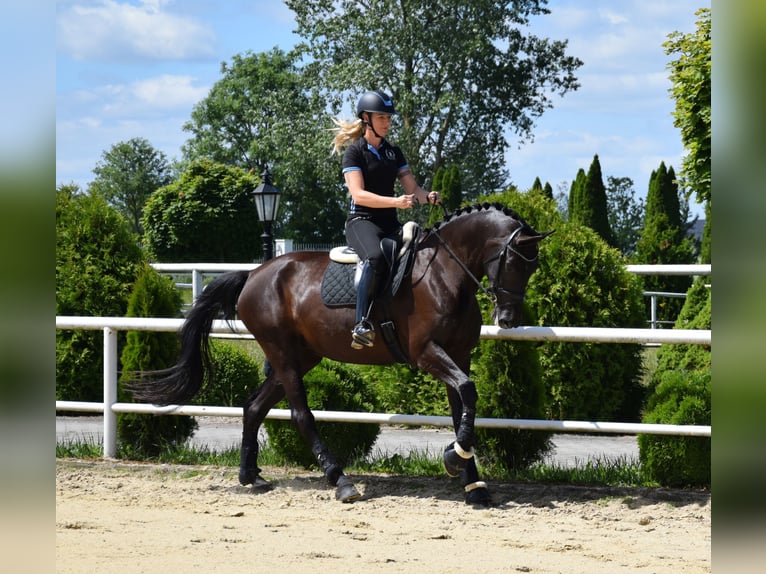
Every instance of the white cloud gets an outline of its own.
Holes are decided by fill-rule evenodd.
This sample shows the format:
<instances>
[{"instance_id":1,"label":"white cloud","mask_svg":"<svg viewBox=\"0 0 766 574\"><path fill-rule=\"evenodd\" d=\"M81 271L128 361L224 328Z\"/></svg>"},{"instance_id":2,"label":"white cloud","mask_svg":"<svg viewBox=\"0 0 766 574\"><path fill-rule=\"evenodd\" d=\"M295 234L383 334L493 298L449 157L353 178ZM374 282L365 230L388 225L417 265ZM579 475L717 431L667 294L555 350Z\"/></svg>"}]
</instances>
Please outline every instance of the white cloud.
<instances>
[{"instance_id":1,"label":"white cloud","mask_svg":"<svg viewBox=\"0 0 766 574\"><path fill-rule=\"evenodd\" d=\"M214 55L215 34L208 26L189 17L168 12L163 10L165 0L144 0L139 6L112 0L99 0L92 3L82 2L62 10L57 17L57 43L59 49L77 60L103 61L148 60L174 60L207 57Z\"/></svg>"}]
</instances>

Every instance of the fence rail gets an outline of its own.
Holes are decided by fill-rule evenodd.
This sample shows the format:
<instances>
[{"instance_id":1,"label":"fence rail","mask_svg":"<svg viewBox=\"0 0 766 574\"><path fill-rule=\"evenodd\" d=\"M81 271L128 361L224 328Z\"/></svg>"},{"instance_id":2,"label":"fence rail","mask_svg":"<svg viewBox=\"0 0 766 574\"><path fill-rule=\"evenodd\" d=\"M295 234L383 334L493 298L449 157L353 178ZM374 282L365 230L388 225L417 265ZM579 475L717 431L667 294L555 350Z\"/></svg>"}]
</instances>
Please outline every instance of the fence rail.
<instances>
[{"instance_id":1,"label":"fence rail","mask_svg":"<svg viewBox=\"0 0 766 574\"><path fill-rule=\"evenodd\" d=\"M104 334L104 399L102 403L69 401L56 401L56 411L102 412L104 416L103 446L105 459L116 457L117 412L125 412L206 416L242 417L242 408L206 406L174 405L166 407L135 403L117 403L118 361L117 336L118 330L177 331L183 323L181 319L65 316L56 316L56 329L102 330ZM506 329L484 324L481 330L481 338L490 339L585 342L690 344L711 345L711 330L673 330L560 327L536 327L528 326ZM553 421L522 419L488 419L480 418L476 420L476 427L532 429L560 432L584 432L626 434L664 434L690 436L711 436L711 427L703 425L667 425L611 422ZM320 421L365 422L385 424L452 426L452 419L448 417L377 413L357 413L326 411L315 411L315 418ZM222 320L215 320L210 333L221 334L231 333L231 326L243 337L249 337L242 321L227 322ZM290 410L272 409L266 418L289 419Z\"/></svg>"}]
</instances>

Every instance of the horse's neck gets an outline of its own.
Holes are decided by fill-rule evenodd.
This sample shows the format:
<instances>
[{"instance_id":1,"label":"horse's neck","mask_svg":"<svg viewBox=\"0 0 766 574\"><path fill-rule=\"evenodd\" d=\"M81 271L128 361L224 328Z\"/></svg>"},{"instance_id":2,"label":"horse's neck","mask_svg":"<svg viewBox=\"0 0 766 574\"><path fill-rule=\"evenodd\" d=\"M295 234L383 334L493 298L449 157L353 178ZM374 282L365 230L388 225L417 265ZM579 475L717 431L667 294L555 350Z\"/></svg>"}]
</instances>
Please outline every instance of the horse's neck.
<instances>
[{"instance_id":1,"label":"horse's neck","mask_svg":"<svg viewBox=\"0 0 766 574\"><path fill-rule=\"evenodd\" d=\"M460 260L475 274L483 274L483 265L488 256L486 252L488 242L492 240L503 236L504 232L496 218L491 217L487 212L478 226L470 226L466 220L464 228L459 225L446 226L441 234L443 240Z\"/></svg>"}]
</instances>

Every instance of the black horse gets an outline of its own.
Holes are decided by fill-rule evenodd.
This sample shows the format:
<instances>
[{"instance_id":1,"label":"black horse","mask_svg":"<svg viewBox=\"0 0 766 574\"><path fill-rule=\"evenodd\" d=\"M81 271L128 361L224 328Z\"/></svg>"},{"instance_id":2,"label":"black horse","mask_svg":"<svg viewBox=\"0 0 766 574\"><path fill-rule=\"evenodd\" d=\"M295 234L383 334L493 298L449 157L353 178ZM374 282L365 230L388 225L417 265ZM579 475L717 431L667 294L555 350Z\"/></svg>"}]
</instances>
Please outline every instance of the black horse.
<instances>
[{"instance_id":1,"label":"black horse","mask_svg":"<svg viewBox=\"0 0 766 574\"><path fill-rule=\"evenodd\" d=\"M180 331L182 349L178 364L166 370L144 374L130 386L136 398L158 404L183 404L200 389L205 371L210 369L208 339L213 320L221 315L230 320L237 314L260 345L268 361L265 380L245 402L239 480L243 485L264 483L257 465L259 428L271 408L286 396L291 409L292 421L310 446L329 483L336 486L336 499L349 503L361 496L320 438L308 404L302 377L325 357L342 362L384 365L406 360L445 383L457 438L444 451L444 467L451 476L460 475L468 504L490 504L486 483L480 481L474 457L477 390L469 377L470 355L479 340L482 320L476 294L480 287L493 299L495 323L504 329L521 325L525 286L538 265L538 243L552 232L538 233L513 211L499 204L485 204L462 209L422 234L416 245L410 275L386 307L401 353L394 353L380 338L373 348L351 349L351 331L355 315L353 306L327 307L320 297L320 284L330 260L326 252L293 252L270 260L253 271L224 273L208 285L188 315ZM383 305L376 305L370 318L379 330ZM490 289L485 289L480 282L486 275Z\"/></svg>"}]
</instances>

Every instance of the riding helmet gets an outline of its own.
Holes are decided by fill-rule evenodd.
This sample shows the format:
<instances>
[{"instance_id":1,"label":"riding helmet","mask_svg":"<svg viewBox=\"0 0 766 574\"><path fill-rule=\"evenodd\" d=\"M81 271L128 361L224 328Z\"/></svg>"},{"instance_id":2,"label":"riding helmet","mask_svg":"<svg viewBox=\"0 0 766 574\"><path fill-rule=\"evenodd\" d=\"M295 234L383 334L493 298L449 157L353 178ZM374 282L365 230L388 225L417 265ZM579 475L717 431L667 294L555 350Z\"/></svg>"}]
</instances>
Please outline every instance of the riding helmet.
<instances>
[{"instance_id":1,"label":"riding helmet","mask_svg":"<svg viewBox=\"0 0 766 574\"><path fill-rule=\"evenodd\" d=\"M378 90L365 92L360 98L357 104L357 117L362 118L363 112L378 113L382 114L393 115L397 113L392 99L387 93Z\"/></svg>"}]
</instances>

